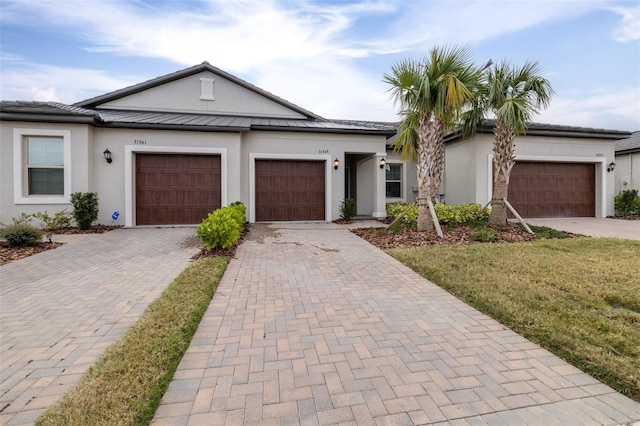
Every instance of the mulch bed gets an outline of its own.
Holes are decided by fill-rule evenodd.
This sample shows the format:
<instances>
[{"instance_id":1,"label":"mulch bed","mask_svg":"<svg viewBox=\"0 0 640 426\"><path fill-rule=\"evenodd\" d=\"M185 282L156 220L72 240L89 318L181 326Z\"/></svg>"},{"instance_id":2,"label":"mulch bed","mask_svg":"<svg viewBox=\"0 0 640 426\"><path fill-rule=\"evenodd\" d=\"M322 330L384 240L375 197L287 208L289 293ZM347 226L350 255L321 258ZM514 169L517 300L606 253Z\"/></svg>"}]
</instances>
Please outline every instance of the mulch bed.
<instances>
[{"instance_id":1,"label":"mulch bed","mask_svg":"<svg viewBox=\"0 0 640 426\"><path fill-rule=\"evenodd\" d=\"M629 215L627 216L607 216L607 218L615 219L628 220L640 220L640 215Z\"/></svg>"},{"instance_id":2,"label":"mulch bed","mask_svg":"<svg viewBox=\"0 0 640 426\"><path fill-rule=\"evenodd\" d=\"M351 231L370 243L384 250L394 248L406 248L450 244L476 244L480 242L472 240L470 236L477 228L465 226L460 226L453 228L443 228L444 238L440 238L435 231L419 231L415 228L405 227L401 227L394 230L387 228L364 228L354 229ZM519 242L533 241L539 237L537 235L527 233L521 225L513 223L510 223L502 227L490 227L486 228L497 236L497 240L492 243Z\"/></svg>"},{"instance_id":3,"label":"mulch bed","mask_svg":"<svg viewBox=\"0 0 640 426\"><path fill-rule=\"evenodd\" d=\"M34 246L22 247L9 247L5 241L0 241L0 266L10 262L28 257L32 255L56 248L64 244L60 242L44 242ZM57 230L53 233L55 240L55 235L84 234L105 233L114 229L121 228L122 226L97 225L87 230L83 230L74 227Z\"/></svg>"}]
</instances>

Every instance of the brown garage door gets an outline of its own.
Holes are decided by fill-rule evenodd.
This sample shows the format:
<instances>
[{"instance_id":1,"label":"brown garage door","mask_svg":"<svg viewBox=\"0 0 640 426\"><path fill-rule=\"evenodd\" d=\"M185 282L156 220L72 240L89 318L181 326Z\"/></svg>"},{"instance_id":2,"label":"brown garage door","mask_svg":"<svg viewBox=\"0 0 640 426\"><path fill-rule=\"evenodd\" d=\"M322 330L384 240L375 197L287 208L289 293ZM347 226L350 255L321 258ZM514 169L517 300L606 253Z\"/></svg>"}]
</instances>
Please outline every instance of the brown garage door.
<instances>
[{"instance_id":1,"label":"brown garage door","mask_svg":"<svg viewBox=\"0 0 640 426\"><path fill-rule=\"evenodd\" d=\"M530 218L541 217L595 217L595 164L540 162L516 162L511 174L509 188L508 199L521 216Z\"/></svg>"},{"instance_id":2,"label":"brown garage door","mask_svg":"<svg viewBox=\"0 0 640 426\"><path fill-rule=\"evenodd\" d=\"M255 169L255 187L256 221L284 221L325 220L325 161L271 160L256 160Z\"/></svg>"},{"instance_id":3,"label":"brown garage door","mask_svg":"<svg viewBox=\"0 0 640 426\"><path fill-rule=\"evenodd\" d=\"M198 224L211 212L221 206L221 167L220 156L210 155L141 154L136 154L136 225L182 224Z\"/></svg>"}]
</instances>

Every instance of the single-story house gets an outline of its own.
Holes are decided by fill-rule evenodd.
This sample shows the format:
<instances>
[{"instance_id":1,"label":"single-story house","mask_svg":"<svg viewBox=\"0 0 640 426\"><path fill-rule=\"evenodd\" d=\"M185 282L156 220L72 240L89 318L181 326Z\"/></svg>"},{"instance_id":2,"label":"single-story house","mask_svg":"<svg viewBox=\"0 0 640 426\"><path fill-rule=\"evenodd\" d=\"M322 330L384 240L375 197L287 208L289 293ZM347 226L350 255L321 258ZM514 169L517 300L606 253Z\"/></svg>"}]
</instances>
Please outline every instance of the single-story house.
<instances>
[{"instance_id":1,"label":"single-story house","mask_svg":"<svg viewBox=\"0 0 640 426\"><path fill-rule=\"evenodd\" d=\"M630 132L590 128L532 123L525 135L515 137L516 160L510 179L508 199L521 216L526 218L555 217L605 217L613 214L614 182L612 164L615 154L615 141L630 136ZM464 139L457 133L450 134L446 139L445 172L442 189L444 201L449 204L478 203L485 206L491 199L493 172L492 167L493 121L488 120L485 126L474 138Z\"/></svg>"},{"instance_id":2,"label":"single-story house","mask_svg":"<svg viewBox=\"0 0 640 426\"><path fill-rule=\"evenodd\" d=\"M640 132L634 132L629 139L623 139L616 141L615 150L615 194L619 194L622 191L631 189L640 190Z\"/></svg>"},{"instance_id":3,"label":"single-story house","mask_svg":"<svg viewBox=\"0 0 640 426\"><path fill-rule=\"evenodd\" d=\"M101 223L112 223L112 212L119 211L118 223L127 226L197 224L212 210L239 200L245 204L249 222L292 221L332 221L340 217L340 203L345 198L356 199L357 214L383 219L387 201L415 201L417 193L415 164L403 162L390 146L397 129L394 123L326 119L280 98L205 62L199 65L77 103L2 101L0 105L0 222L7 224L24 212L71 210L69 199L72 192L98 192ZM559 126L533 125L526 136L517 137L517 160L509 199L525 217L556 216L605 216L613 212L614 181L607 165L614 160L614 141L630 136L627 132ZM455 133L448 136L442 198L449 204L476 202L485 205L491 197L491 122L473 139L463 140Z\"/></svg>"},{"instance_id":4,"label":"single-story house","mask_svg":"<svg viewBox=\"0 0 640 426\"><path fill-rule=\"evenodd\" d=\"M356 198L358 214L385 218L385 170L379 165L386 156L386 140L396 132L394 123L372 123L328 120L282 99L205 62L199 65L71 105L49 102L2 102L0 112L1 161L0 222L8 223L22 212L55 211L70 207L69 199L72 192L95 192L99 193L100 223L110 223L114 210L120 214L118 223L128 226L190 224L198 223L214 209L236 201L245 202L249 222L311 220L330 221L339 218L339 206L345 196Z\"/></svg>"}]
</instances>

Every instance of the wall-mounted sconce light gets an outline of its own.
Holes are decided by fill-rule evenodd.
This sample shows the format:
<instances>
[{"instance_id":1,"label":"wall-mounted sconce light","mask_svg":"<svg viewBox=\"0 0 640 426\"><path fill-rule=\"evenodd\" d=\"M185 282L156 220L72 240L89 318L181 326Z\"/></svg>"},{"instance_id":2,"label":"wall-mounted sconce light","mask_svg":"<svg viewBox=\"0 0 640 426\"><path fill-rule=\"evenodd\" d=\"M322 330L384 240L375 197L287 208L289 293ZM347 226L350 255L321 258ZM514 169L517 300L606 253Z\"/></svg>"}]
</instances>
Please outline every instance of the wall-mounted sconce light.
<instances>
[{"instance_id":1,"label":"wall-mounted sconce light","mask_svg":"<svg viewBox=\"0 0 640 426\"><path fill-rule=\"evenodd\" d=\"M339 166L340 162L337 158L334 161L334 169L337 170Z\"/></svg>"},{"instance_id":2,"label":"wall-mounted sconce light","mask_svg":"<svg viewBox=\"0 0 640 426\"><path fill-rule=\"evenodd\" d=\"M103 152L104 156L104 157L107 163L112 163L112 155L108 148Z\"/></svg>"},{"instance_id":3,"label":"wall-mounted sconce light","mask_svg":"<svg viewBox=\"0 0 640 426\"><path fill-rule=\"evenodd\" d=\"M615 164L616 166L615 162L611 161L613 162L609 163L607 170L607 172L610 172L614 170L615 168Z\"/></svg>"},{"instance_id":4,"label":"wall-mounted sconce light","mask_svg":"<svg viewBox=\"0 0 640 426\"><path fill-rule=\"evenodd\" d=\"M384 168L386 164L386 161L383 157L380 161L379 165L380 169L383 169Z\"/></svg>"}]
</instances>

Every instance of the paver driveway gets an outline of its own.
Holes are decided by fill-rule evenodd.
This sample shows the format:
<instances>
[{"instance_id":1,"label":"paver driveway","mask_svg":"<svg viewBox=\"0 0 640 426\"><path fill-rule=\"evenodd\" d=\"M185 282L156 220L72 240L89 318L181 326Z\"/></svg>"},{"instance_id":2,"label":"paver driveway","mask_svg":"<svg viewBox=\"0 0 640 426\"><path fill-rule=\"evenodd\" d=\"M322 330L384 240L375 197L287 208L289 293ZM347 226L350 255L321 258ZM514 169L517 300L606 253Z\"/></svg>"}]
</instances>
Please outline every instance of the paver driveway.
<instances>
[{"instance_id":1,"label":"paver driveway","mask_svg":"<svg viewBox=\"0 0 640 426\"><path fill-rule=\"evenodd\" d=\"M153 421L156 425L326 424L391 425L443 423L460 424L551 424L572 425L595 424L625 424L640 420L640 406L465 304L338 225L324 224L255 225L248 240L239 248L236 259L232 260Z\"/></svg>"},{"instance_id":2,"label":"paver driveway","mask_svg":"<svg viewBox=\"0 0 640 426\"><path fill-rule=\"evenodd\" d=\"M104 234L60 236L55 240L68 241L66 245L0 267L0 425L30 424L80 378L110 344L118 340L133 322L137 320L149 303L155 299L188 264L190 256L197 250L194 228L144 228L115 230Z\"/></svg>"}]
</instances>

